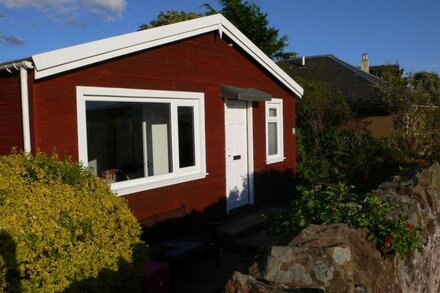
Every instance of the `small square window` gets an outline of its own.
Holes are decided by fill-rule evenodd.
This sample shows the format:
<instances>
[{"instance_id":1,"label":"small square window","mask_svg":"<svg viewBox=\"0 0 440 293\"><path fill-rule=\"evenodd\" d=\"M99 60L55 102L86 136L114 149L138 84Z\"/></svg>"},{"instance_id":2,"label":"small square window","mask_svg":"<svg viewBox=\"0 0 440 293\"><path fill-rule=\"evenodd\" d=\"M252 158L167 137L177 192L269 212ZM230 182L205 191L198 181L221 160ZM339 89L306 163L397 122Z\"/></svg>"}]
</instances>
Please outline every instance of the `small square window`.
<instances>
[{"instance_id":1,"label":"small square window","mask_svg":"<svg viewBox=\"0 0 440 293\"><path fill-rule=\"evenodd\" d=\"M277 117L277 109L275 108L269 108L269 117Z\"/></svg>"}]
</instances>

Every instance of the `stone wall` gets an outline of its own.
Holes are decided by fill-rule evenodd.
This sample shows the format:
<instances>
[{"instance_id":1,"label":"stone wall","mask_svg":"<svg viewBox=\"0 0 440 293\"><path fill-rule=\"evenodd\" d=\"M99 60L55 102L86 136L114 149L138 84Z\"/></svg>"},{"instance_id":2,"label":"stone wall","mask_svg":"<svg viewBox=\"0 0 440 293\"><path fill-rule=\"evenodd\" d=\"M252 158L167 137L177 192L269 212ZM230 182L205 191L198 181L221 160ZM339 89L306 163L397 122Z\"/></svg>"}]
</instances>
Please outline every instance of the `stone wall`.
<instances>
[{"instance_id":1,"label":"stone wall","mask_svg":"<svg viewBox=\"0 0 440 293\"><path fill-rule=\"evenodd\" d=\"M408 172L393 178L393 180L380 185L378 189L372 192L377 194L383 199L392 205L392 216L408 215L410 222L425 229L424 240L424 249L423 253L415 252L403 260L397 260L395 268L398 279L403 292L422 293L440 292L440 179L440 165L437 163L429 168L414 172Z\"/></svg>"}]
</instances>

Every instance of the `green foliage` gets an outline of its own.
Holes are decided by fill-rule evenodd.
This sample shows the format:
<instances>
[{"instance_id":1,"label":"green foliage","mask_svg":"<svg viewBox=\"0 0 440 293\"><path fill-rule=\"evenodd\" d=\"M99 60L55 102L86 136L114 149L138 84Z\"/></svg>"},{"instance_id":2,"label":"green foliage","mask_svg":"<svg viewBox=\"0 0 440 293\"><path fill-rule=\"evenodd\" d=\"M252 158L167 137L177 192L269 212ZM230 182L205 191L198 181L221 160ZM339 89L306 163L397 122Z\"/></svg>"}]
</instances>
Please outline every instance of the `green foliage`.
<instances>
[{"instance_id":1,"label":"green foliage","mask_svg":"<svg viewBox=\"0 0 440 293\"><path fill-rule=\"evenodd\" d=\"M11 279L16 280L15 289L19 288L26 292L31 291L52 292L64 290L69 287L78 286L78 290L85 290L78 283L89 281L87 292L98 292L103 288L122 288L127 285L132 286L127 290L135 290L138 274L136 270L144 254L134 255L134 248L144 246L139 239L141 231L139 226L124 200L113 195L107 184L77 163L73 163L66 159L58 160L56 156L48 156L37 152L37 155L23 154L15 154L0 157L0 229L3 236L0 240L0 287L11 286ZM107 272L105 280L101 279L103 271Z\"/></svg>"},{"instance_id":2,"label":"green foliage","mask_svg":"<svg viewBox=\"0 0 440 293\"><path fill-rule=\"evenodd\" d=\"M440 107L431 106L413 106L405 113L396 117L395 126L396 130L391 139L392 145L403 153L408 161L425 161L429 163L440 160Z\"/></svg>"},{"instance_id":3,"label":"green foliage","mask_svg":"<svg viewBox=\"0 0 440 293\"><path fill-rule=\"evenodd\" d=\"M342 97L340 93L335 93L330 90L327 84L317 81L307 81L300 79L299 82L304 89L304 95L302 99L298 99L296 103L296 114L299 127L308 130L308 133L312 135L315 140L319 140L319 137L322 136L325 130L333 127L343 122L353 120L353 115L347 102Z\"/></svg>"},{"instance_id":4,"label":"green foliage","mask_svg":"<svg viewBox=\"0 0 440 293\"><path fill-rule=\"evenodd\" d=\"M391 139L392 145L406 155L408 161L414 161L423 160L428 162L432 162L440 159L440 77L435 73L422 72L412 73L402 77L403 70L398 73L391 70L384 70L381 74L381 79L376 85L384 102L388 105L388 110L395 116L395 132Z\"/></svg>"},{"instance_id":5,"label":"green foliage","mask_svg":"<svg viewBox=\"0 0 440 293\"><path fill-rule=\"evenodd\" d=\"M335 128L330 128L325 130L322 134L315 139L307 130L299 129L297 132L297 164L298 176L307 183L314 185L327 184L337 182L344 182L357 185L362 190L368 190L373 187L398 170L399 163L401 160L399 152L392 147L387 139L377 139L367 134L359 134L352 132Z\"/></svg>"},{"instance_id":6,"label":"green foliage","mask_svg":"<svg viewBox=\"0 0 440 293\"><path fill-rule=\"evenodd\" d=\"M305 97L297 101L297 114L298 124L297 141L298 177L313 185L343 181L349 184L354 184L365 189L373 186L397 170L400 153L394 150L387 139L376 139L364 131L360 131L355 126L355 118L349 106L340 94L332 92L325 83L313 81L299 81L305 89ZM348 130L340 129L343 124Z\"/></svg>"},{"instance_id":7,"label":"green foliage","mask_svg":"<svg viewBox=\"0 0 440 293\"><path fill-rule=\"evenodd\" d=\"M408 223L405 218L395 220L388 218L389 210L389 205L380 200L377 196L370 194L363 198L353 192L354 186L349 187L341 183L327 186L303 187L299 187L302 196L292 202L288 215L283 215L279 213L267 215L272 232L288 237L311 224L322 224L345 223L352 228L366 228L369 232L368 239L384 254L397 254L402 258L415 249L422 250L422 245L420 235L422 230Z\"/></svg>"},{"instance_id":8,"label":"green foliage","mask_svg":"<svg viewBox=\"0 0 440 293\"><path fill-rule=\"evenodd\" d=\"M139 26L138 31L148 29L153 27L157 27L169 24L176 23L189 20L198 18L203 16L204 15L199 13L193 12L189 12L173 10L169 10L165 12L163 11L162 10L159 14L156 19L152 20L149 24L144 23Z\"/></svg>"},{"instance_id":9,"label":"green foliage","mask_svg":"<svg viewBox=\"0 0 440 293\"><path fill-rule=\"evenodd\" d=\"M433 72L427 72L423 71L421 72L417 72L411 75L413 86L419 90L419 91L423 92L426 97L424 100L425 103L440 106L440 78L438 74Z\"/></svg>"},{"instance_id":10,"label":"green foliage","mask_svg":"<svg viewBox=\"0 0 440 293\"><path fill-rule=\"evenodd\" d=\"M380 73L377 77L380 77L379 81L375 85L379 92L380 97L386 105L388 109L391 113L396 113L409 106L409 101L410 99L408 89L408 81L402 76L403 70L396 71L394 67L385 67Z\"/></svg>"}]
</instances>

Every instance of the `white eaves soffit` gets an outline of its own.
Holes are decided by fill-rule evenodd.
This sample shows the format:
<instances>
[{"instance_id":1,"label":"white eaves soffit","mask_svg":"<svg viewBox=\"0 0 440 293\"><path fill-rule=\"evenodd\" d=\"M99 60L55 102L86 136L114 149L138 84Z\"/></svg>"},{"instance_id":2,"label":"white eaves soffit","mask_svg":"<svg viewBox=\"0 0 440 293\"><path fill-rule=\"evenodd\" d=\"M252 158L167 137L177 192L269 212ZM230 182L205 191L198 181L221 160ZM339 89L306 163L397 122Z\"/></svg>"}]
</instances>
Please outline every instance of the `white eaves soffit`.
<instances>
[{"instance_id":1,"label":"white eaves soffit","mask_svg":"<svg viewBox=\"0 0 440 293\"><path fill-rule=\"evenodd\" d=\"M230 22L220 14L217 14L196 19L149 29L100 40L34 55L32 57L34 63L35 79L39 79L95 63L147 49L177 41L213 31L219 31L220 36L225 34L267 70L283 84L301 98L303 94L303 89L287 74L280 68L254 44Z\"/></svg>"}]
</instances>

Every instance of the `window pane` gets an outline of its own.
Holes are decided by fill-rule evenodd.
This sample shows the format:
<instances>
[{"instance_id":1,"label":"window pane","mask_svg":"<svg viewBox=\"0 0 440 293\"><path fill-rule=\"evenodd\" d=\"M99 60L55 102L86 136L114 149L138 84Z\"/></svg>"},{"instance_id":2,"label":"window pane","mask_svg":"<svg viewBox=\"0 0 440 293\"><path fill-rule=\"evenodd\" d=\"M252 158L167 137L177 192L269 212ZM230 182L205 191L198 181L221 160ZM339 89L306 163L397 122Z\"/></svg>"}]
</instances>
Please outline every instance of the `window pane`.
<instances>
[{"instance_id":1,"label":"window pane","mask_svg":"<svg viewBox=\"0 0 440 293\"><path fill-rule=\"evenodd\" d=\"M270 155L274 155L278 154L278 142L277 123L275 122L269 122L268 125L268 154Z\"/></svg>"},{"instance_id":2,"label":"window pane","mask_svg":"<svg viewBox=\"0 0 440 293\"><path fill-rule=\"evenodd\" d=\"M269 111L269 117L277 117L277 109L275 108L270 108Z\"/></svg>"},{"instance_id":3,"label":"window pane","mask_svg":"<svg viewBox=\"0 0 440 293\"><path fill-rule=\"evenodd\" d=\"M155 176L165 174L172 172L172 152L171 133L170 104L166 103L143 103L143 116L142 116L144 128L144 152L146 152L146 161L145 159L146 167L146 176Z\"/></svg>"},{"instance_id":4,"label":"window pane","mask_svg":"<svg viewBox=\"0 0 440 293\"><path fill-rule=\"evenodd\" d=\"M170 104L164 103L105 102L96 101L86 101L87 147L89 166L94 167L96 174L111 182L117 182L172 172L171 145Z\"/></svg>"},{"instance_id":5,"label":"window pane","mask_svg":"<svg viewBox=\"0 0 440 293\"><path fill-rule=\"evenodd\" d=\"M194 107L178 107L178 120L179 156L179 164L180 168L189 167L195 165L195 153L194 130Z\"/></svg>"}]
</instances>

